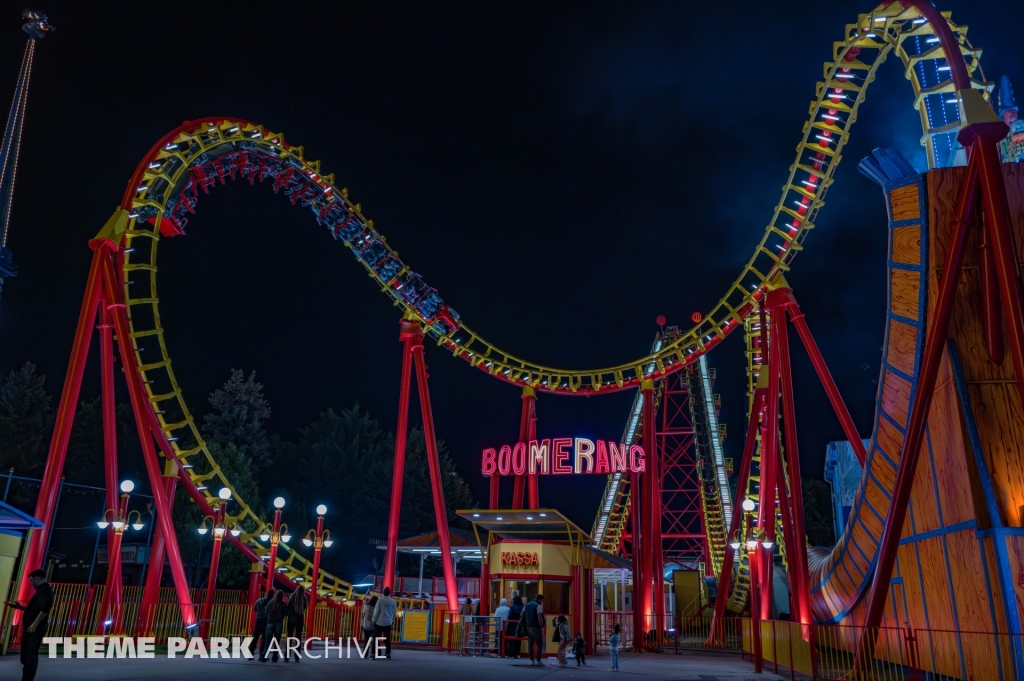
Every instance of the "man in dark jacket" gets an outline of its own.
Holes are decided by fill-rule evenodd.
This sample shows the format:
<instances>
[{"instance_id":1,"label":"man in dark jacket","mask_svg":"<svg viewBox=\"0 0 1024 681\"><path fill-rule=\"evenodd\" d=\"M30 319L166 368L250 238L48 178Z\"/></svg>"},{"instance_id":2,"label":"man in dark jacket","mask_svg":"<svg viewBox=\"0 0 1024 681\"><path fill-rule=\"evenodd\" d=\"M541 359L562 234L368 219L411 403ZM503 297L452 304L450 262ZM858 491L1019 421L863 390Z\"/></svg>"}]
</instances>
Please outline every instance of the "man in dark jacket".
<instances>
[{"instance_id":1,"label":"man in dark jacket","mask_svg":"<svg viewBox=\"0 0 1024 681\"><path fill-rule=\"evenodd\" d=\"M258 599L253 606L253 610L256 614L252 635L252 640L249 646L250 653L255 656L256 652L262 648L259 644L261 639L265 634L267 623L267 607L274 595L274 590L270 589L265 596Z\"/></svg>"},{"instance_id":2,"label":"man in dark jacket","mask_svg":"<svg viewBox=\"0 0 1024 681\"><path fill-rule=\"evenodd\" d=\"M526 604L522 614L528 638L528 649L530 657L531 665L543 665L542 656L544 649L544 628L545 620L542 605L544 597L538 593L534 600Z\"/></svg>"},{"instance_id":3,"label":"man in dark jacket","mask_svg":"<svg viewBox=\"0 0 1024 681\"><path fill-rule=\"evenodd\" d=\"M39 650L46 633L49 615L54 599L52 590L47 581L45 571L38 569L29 574L28 578L36 592L25 607L18 603L9 601L8 605L12 608L25 611L22 621L23 628L20 655L23 666L22 681L34 681L38 665Z\"/></svg>"}]
</instances>

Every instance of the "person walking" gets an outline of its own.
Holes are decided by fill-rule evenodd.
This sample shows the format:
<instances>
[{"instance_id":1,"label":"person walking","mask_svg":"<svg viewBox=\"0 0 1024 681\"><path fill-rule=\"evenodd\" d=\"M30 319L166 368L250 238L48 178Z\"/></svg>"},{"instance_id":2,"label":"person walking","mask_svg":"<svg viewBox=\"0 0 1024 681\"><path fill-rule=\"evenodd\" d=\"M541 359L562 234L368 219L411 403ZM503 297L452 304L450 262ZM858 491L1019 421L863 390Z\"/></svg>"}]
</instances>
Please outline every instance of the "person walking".
<instances>
[{"instance_id":1,"label":"person walking","mask_svg":"<svg viewBox=\"0 0 1024 681\"><path fill-rule=\"evenodd\" d=\"M619 653L620 638L620 625L616 623L613 627L612 634L609 639L610 654L612 667L608 671L619 671L618 657Z\"/></svg>"},{"instance_id":2,"label":"person walking","mask_svg":"<svg viewBox=\"0 0 1024 681\"><path fill-rule=\"evenodd\" d=\"M260 658L261 662L267 662L267 654L271 639L277 641L277 649L273 653L273 662L278 662L279 658L280 642L283 622L287 613L287 606L283 598L284 592L279 590L275 593L273 598L267 606L267 623L263 639Z\"/></svg>"},{"instance_id":3,"label":"person walking","mask_svg":"<svg viewBox=\"0 0 1024 681\"><path fill-rule=\"evenodd\" d=\"M500 652L501 636L505 629L505 623L508 619L510 609L507 603L507 599L502 598L494 614L497 620L496 634L494 652L495 656L498 656Z\"/></svg>"},{"instance_id":4,"label":"person walking","mask_svg":"<svg viewBox=\"0 0 1024 681\"><path fill-rule=\"evenodd\" d=\"M585 656L586 652L586 642L581 633L577 631L573 646L573 650L576 660L577 666L586 666Z\"/></svg>"},{"instance_id":5,"label":"person walking","mask_svg":"<svg viewBox=\"0 0 1024 681\"><path fill-rule=\"evenodd\" d=\"M368 643L367 649L365 653L365 659L374 659L374 652L372 640L374 635L373 612L378 600L378 596L372 596L369 600L365 601L362 608L361 623L360 621L364 641Z\"/></svg>"},{"instance_id":6,"label":"person walking","mask_svg":"<svg viewBox=\"0 0 1024 681\"><path fill-rule=\"evenodd\" d=\"M15 609L24 611L22 622L22 637L20 653L20 660L23 666L22 681L34 681L38 666L39 650L47 631L49 614L52 608L54 599L52 589L47 581L45 570L38 569L31 572L28 577L36 592L25 607L14 601L8 601L7 605Z\"/></svg>"},{"instance_id":7,"label":"person walking","mask_svg":"<svg viewBox=\"0 0 1024 681\"><path fill-rule=\"evenodd\" d=\"M526 604L522 613L528 640L528 649L531 665L542 665L542 656L544 649L544 626L545 622L543 610L543 595L537 594L533 601Z\"/></svg>"},{"instance_id":8,"label":"person walking","mask_svg":"<svg viewBox=\"0 0 1024 681\"><path fill-rule=\"evenodd\" d=\"M300 585L291 595L288 600L287 625L287 635L285 661L286 663L290 661L290 654L287 642L293 639L297 639L301 645L304 623L308 607L308 600L303 589ZM301 656L296 648L296 662L301 662Z\"/></svg>"},{"instance_id":9,"label":"person walking","mask_svg":"<svg viewBox=\"0 0 1024 681\"><path fill-rule=\"evenodd\" d=\"M506 628L506 636L510 636L519 637L518 628L519 621L522 615L523 607L521 596L515 595L512 600L508 617L508 624ZM521 641L506 641L506 656L515 659L520 658L521 648Z\"/></svg>"},{"instance_id":10,"label":"person walking","mask_svg":"<svg viewBox=\"0 0 1024 681\"><path fill-rule=\"evenodd\" d=\"M373 610L374 638L384 637L385 641L386 655L386 659L391 659L391 632L397 610L397 605L395 601L391 596L391 591L390 587L384 587L383 594L379 599Z\"/></svg>"},{"instance_id":11,"label":"person walking","mask_svg":"<svg viewBox=\"0 0 1024 681\"><path fill-rule=\"evenodd\" d=\"M550 665L564 668L568 666L567 662L566 651L573 640L568 623L567 619L564 615L556 618L557 623L555 636L557 636L558 645L557 652L557 662Z\"/></svg>"},{"instance_id":12,"label":"person walking","mask_svg":"<svg viewBox=\"0 0 1024 681\"><path fill-rule=\"evenodd\" d=\"M265 633L267 624L267 608L274 595L275 591L270 589L267 594L256 601L252 608L255 613L255 621L252 633L252 639L249 646L250 653L255 655L258 649L262 654L262 639Z\"/></svg>"}]
</instances>

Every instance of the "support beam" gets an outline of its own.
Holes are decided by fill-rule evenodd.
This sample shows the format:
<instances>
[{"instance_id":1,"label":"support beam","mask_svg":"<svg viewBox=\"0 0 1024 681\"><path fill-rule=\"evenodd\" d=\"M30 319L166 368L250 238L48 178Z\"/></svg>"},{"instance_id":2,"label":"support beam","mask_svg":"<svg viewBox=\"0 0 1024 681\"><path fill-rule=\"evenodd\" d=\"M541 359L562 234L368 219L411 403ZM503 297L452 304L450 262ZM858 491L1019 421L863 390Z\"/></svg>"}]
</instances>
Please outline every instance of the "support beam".
<instances>
[{"instance_id":1,"label":"support beam","mask_svg":"<svg viewBox=\"0 0 1024 681\"><path fill-rule=\"evenodd\" d=\"M67 372L57 412L53 435L51 439L39 494L33 514L43 525L35 532L24 561L24 573L21 578L17 601L26 603L34 593L27 573L45 566L45 549L52 532L57 501L67 450L78 402L83 375L96 316L103 275L101 264L111 248L117 248L112 242L105 240L93 240L90 245L94 252L86 285ZM12 621L14 625L20 624L22 611L15 609Z\"/></svg>"},{"instance_id":2,"label":"support beam","mask_svg":"<svg viewBox=\"0 0 1024 681\"><path fill-rule=\"evenodd\" d=\"M387 541L383 579L383 586L394 588L394 577L400 521L401 504L408 425L408 417L413 357L412 346L422 343L422 336L417 333L419 326L404 319L401 323L400 340L403 344L403 352L399 400L399 409L395 440L395 451L392 478L392 484Z\"/></svg>"},{"instance_id":3,"label":"support beam","mask_svg":"<svg viewBox=\"0 0 1024 681\"><path fill-rule=\"evenodd\" d=\"M450 538L445 500L429 392L427 381L428 377L422 341L422 332L418 336L419 342L411 347L415 364L421 411L433 497L438 537L438 546L441 552L443 573L446 586L446 596L450 612L455 612L458 608L458 593L454 567L445 557L451 555Z\"/></svg>"},{"instance_id":4,"label":"support beam","mask_svg":"<svg viewBox=\"0 0 1024 681\"><path fill-rule=\"evenodd\" d=\"M156 517L163 531L173 579L184 624L187 629L194 627L197 623L180 552L170 513L171 508L162 483L158 459L149 425L147 414L153 415L153 408L147 397L146 391L143 385L135 351L131 344L127 316L110 256L100 259L102 270L104 293L113 304L111 310L116 332L118 345L137 429L142 447L144 461L157 512Z\"/></svg>"}]
</instances>

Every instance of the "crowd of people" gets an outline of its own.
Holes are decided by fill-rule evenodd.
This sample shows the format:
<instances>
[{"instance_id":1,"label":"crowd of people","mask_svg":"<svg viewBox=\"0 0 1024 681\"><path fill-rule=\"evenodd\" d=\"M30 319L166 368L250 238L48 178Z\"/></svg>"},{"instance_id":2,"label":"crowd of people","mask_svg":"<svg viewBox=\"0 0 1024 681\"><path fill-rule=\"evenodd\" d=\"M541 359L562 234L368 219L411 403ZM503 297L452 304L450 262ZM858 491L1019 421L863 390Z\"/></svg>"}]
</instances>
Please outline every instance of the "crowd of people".
<instances>
[{"instance_id":1,"label":"crowd of people","mask_svg":"<svg viewBox=\"0 0 1024 681\"><path fill-rule=\"evenodd\" d=\"M498 656L503 639L505 648L504 656L513 659L521 658L523 640L527 641L527 653L531 666L542 666L547 625L543 609L544 595L538 594L532 600L524 604L521 595L515 593L510 604L507 598L502 598L492 614L497 620L497 629L502 635L496 637L494 654ZM550 666L568 667L568 658L570 651L578 666L586 666L587 641L579 630L572 635L568 618L564 615L552 616L551 625L552 634L551 643L557 643L556 660ZM618 655L621 636L620 624L615 624L608 642L610 647L612 667L608 671L618 671ZM478 616L477 607L471 598L467 598L458 611L463 618Z\"/></svg>"},{"instance_id":2,"label":"crowd of people","mask_svg":"<svg viewBox=\"0 0 1024 681\"><path fill-rule=\"evenodd\" d=\"M301 641L309 600L304 590L298 587L285 601L284 591L272 589L252 606L255 616L250 652L262 663L271 660L276 663L280 660L279 650L285 650L284 662L290 662L293 652L296 658L295 662L301 662L301 656L294 647L281 647L282 624L287 620L287 637ZM397 611L397 603L391 596L391 589L385 586L381 596L372 596L363 606L360 624L363 634L362 640L368 644L363 655L367 659L391 659L391 634ZM383 639L382 644L385 652L384 656L378 656L378 639ZM272 648L271 641L276 641L277 645Z\"/></svg>"}]
</instances>

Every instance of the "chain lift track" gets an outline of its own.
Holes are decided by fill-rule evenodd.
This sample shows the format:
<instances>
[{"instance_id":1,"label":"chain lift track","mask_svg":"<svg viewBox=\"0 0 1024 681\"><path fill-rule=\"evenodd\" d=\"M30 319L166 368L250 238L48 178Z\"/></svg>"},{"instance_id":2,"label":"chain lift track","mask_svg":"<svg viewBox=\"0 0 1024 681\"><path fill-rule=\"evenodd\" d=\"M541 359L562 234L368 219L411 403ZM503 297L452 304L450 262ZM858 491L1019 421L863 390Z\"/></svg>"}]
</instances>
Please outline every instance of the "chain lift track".
<instances>
[{"instance_id":1,"label":"chain lift track","mask_svg":"<svg viewBox=\"0 0 1024 681\"><path fill-rule=\"evenodd\" d=\"M119 246L116 260L130 324L130 339L149 400L163 434L198 494L212 503L211 487L228 486L242 510L228 521L244 527L243 539L261 556L266 550L256 539L264 523L245 500L239 497L210 453L177 382L163 332L157 288L157 252L160 238L181 235L202 194L230 179L270 181L274 189L313 211L316 220L351 249L378 285L410 319L418 321L437 345L493 376L513 384L555 394L590 394L636 388L646 379L657 380L694 362L738 327L755 310L774 280L788 270L815 222L858 111L876 71L892 50L898 51L915 92L930 165L946 165L941 149L953 149L959 113L942 100L953 91L949 79L929 85L928 74L942 74L944 55L938 43L931 45L933 31L917 11L892 4L860 16L855 24L848 24L824 68L824 80L818 83L782 194L751 258L721 300L697 325L634 361L602 369L579 370L559 369L532 363L501 350L474 333L423 279L404 264L345 190L335 187L333 175L322 173L319 161L306 160L303 148L286 143L284 135L243 120L218 117L188 122L165 136L144 157L129 184L122 202L98 237ZM988 92L975 49L965 40L966 28L952 25L976 89ZM309 579L310 565L287 547L280 556L284 575ZM343 598L351 595L351 586L330 575L322 575L321 592ZM611 504L623 513L629 499L617 490ZM943 106L947 122L936 128L933 106Z\"/></svg>"}]
</instances>

